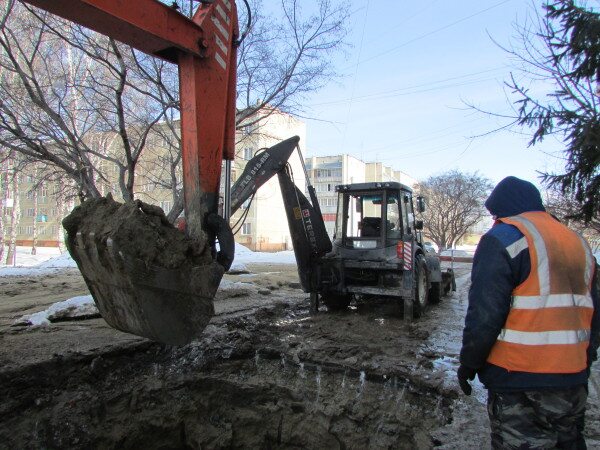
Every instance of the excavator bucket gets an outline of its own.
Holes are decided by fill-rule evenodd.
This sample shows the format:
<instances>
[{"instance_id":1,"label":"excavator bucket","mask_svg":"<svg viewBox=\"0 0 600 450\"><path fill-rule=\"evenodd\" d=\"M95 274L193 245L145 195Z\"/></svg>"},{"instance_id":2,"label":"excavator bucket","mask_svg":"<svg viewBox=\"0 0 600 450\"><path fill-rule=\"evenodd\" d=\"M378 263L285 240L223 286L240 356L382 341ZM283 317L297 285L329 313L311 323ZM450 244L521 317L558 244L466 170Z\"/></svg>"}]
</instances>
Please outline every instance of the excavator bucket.
<instances>
[{"instance_id":1,"label":"excavator bucket","mask_svg":"<svg viewBox=\"0 0 600 450\"><path fill-rule=\"evenodd\" d=\"M67 247L78 266L103 318L114 328L168 344L179 345L187 343L200 336L214 312L213 299L225 269L213 259L210 246L194 241L169 224L161 209L138 201L121 204L108 197L86 201L74 211L62 222L67 232Z\"/></svg>"}]
</instances>

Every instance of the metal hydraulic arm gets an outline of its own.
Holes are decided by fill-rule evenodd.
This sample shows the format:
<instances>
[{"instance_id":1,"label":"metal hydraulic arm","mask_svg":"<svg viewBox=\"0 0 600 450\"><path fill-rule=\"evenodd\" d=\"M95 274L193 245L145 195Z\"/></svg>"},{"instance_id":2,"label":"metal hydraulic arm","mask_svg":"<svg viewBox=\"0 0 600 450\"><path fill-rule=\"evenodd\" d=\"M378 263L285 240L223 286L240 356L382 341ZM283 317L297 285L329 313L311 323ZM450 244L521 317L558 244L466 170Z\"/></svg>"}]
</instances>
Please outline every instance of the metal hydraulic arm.
<instances>
[{"instance_id":1,"label":"metal hydraulic arm","mask_svg":"<svg viewBox=\"0 0 600 450\"><path fill-rule=\"evenodd\" d=\"M231 209L233 213L255 194L260 187L275 175L278 176L279 183L297 264L300 281L304 291L309 292L315 291L318 283L317 260L332 250L332 243L326 231L324 222L316 195L304 166L303 159L298 147L299 137L292 137L258 153L248 162L231 191ZM295 184L288 165L288 160L296 148L303 166L308 184L309 201L301 190Z\"/></svg>"}]
</instances>

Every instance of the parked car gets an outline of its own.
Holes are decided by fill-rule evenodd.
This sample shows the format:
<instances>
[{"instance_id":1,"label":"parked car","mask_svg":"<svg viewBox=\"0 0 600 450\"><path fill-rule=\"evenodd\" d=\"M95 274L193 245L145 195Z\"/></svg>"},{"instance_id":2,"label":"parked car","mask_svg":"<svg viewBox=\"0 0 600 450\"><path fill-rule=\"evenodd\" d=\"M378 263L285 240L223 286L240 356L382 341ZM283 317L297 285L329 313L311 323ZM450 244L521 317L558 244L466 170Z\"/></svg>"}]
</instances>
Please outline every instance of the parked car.
<instances>
[{"instance_id":1,"label":"parked car","mask_svg":"<svg viewBox=\"0 0 600 450\"><path fill-rule=\"evenodd\" d=\"M430 242L424 242L423 245L425 251L430 252L437 253L438 248L437 247L436 245Z\"/></svg>"},{"instance_id":2,"label":"parked car","mask_svg":"<svg viewBox=\"0 0 600 450\"><path fill-rule=\"evenodd\" d=\"M446 249L441 252L440 255L441 256L464 257L468 257L473 256L464 250L450 249Z\"/></svg>"}]
</instances>

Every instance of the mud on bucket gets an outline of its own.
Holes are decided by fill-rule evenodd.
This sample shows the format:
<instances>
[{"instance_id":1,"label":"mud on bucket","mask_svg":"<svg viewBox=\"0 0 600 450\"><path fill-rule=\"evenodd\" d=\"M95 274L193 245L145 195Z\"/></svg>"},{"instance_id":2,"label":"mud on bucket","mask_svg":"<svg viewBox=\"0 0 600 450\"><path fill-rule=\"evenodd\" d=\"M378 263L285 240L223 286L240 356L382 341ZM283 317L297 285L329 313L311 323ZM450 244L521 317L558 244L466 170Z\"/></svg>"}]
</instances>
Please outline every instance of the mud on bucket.
<instances>
[{"instance_id":1,"label":"mud on bucket","mask_svg":"<svg viewBox=\"0 0 600 450\"><path fill-rule=\"evenodd\" d=\"M62 221L67 233L67 247L78 266L103 318L114 328L168 344L181 345L198 338L214 314L213 299L224 271L223 267L212 259L210 245L190 239L170 224L160 208L137 201L120 204L109 197L87 200Z\"/></svg>"}]
</instances>

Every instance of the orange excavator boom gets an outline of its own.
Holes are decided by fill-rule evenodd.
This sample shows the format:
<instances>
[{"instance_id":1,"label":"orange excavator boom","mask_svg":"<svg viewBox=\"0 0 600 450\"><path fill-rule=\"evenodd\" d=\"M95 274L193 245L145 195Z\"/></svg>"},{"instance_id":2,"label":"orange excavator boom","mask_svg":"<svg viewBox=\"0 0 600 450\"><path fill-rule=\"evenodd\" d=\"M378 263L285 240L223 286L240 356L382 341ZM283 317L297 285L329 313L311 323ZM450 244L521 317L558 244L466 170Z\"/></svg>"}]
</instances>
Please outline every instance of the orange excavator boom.
<instances>
[{"instance_id":1,"label":"orange excavator boom","mask_svg":"<svg viewBox=\"0 0 600 450\"><path fill-rule=\"evenodd\" d=\"M112 198L87 200L62 221L67 233L67 246L77 264L104 319L115 328L170 344L184 344L200 336L214 312L213 299L224 272L232 263L234 243L227 220L218 216L219 190L222 160L234 158L237 49L239 32L236 5L232 0L203 0L191 20L158 0L117 1L113 0L23 0L33 5L102 33L144 52L177 64L179 71L184 202L187 238L167 223L162 210L137 202L119 206ZM136 217L147 218L154 234L158 217L163 236L171 236L172 242L162 238L128 245L139 232L127 231ZM165 265L158 259L146 260L140 254L164 254L165 245L181 242L182 237L195 244L181 247L182 262L176 267ZM203 249L214 247L215 235L219 240L221 252L215 256ZM148 253L146 247L152 247L153 252Z\"/></svg>"}]
</instances>

